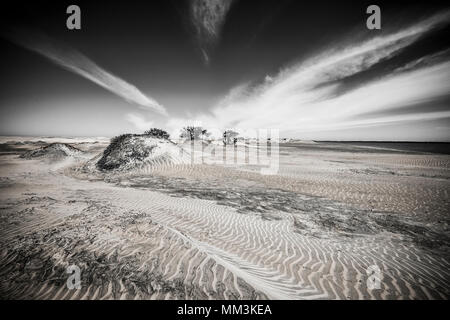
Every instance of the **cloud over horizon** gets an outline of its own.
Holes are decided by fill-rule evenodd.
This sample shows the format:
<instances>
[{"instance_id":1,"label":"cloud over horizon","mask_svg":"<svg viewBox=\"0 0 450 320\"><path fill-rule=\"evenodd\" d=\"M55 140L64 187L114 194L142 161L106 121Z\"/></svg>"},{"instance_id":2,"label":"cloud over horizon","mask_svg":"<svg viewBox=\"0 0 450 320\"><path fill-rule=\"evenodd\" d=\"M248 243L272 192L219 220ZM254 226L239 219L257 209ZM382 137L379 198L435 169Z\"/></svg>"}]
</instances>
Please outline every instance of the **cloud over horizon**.
<instances>
[{"instance_id":1,"label":"cloud over horizon","mask_svg":"<svg viewBox=\"0 0 450 320\"><path fill-rule=\"evenodd\" d=\"M450 141L450 65L450 43L446 35L450 29L449 6L424 4L402 10L388 2L383 4L383 30L370 31L365 28L365 5L327 3L333 12L333 19L323 14L321 2L305 4L288 0L281 4L270 1L261 2L187 0L176 2L143 2L133 7L125 2L115 4L107 16L99 17L98 24L76 32L66 30L58 8L34 6L28 16L36 19L20 18L23 8L17 3L17 13L3 20L5 26L0 34L5 38L1 61L3 89L0 96L3 133L86 135L108 135L147 130L150 125L175 133L180 127L190 124L198 124L218 131L229 128L243 129L279 128L283 137L302 138L310 140L357 139ZM62 38L53 39L38 31L24 30L6 34L8 29L28 24ZM101 4L91 3L83 8L92 15L102 11ZM106 94L96 86L90 87L71 74L83 77L114 94ZM69 42L69 48L57 39L78 41L82 47ZM48 61L72 73L55 71ZM114 74L113 70L126 70L123 79ZM204 61L208 67L201 63L199 56L200 49L204 50ZM120 26L110 26L110 20L122 21ZM38 54L35 60L24 48ZM260 22L270 20L261 30ZM186 35L186 27L192 32Z\"/></svg>"},{"instance_id":2,"label":"cloud over horizon","mask_svg":"<svg viewBox=\"0 0 450 320\"><path fill-rule=\"evenodd\" d=\"M450 11L445 11L390 34L377 36L357 44L344 45L339 49L328 50L282 71L276 75L268 75L260 85L242 84L238 85L209 112L197 115L194 120L201 122L205 127L224 128L277 128L296 133L328 131L334 129L346 129L361 126L367 126L423 120L450 118L450 111L444 110L429 112L422 110L409 113L396 112L400 109L404 109L448 96L450 91L450 59L448 50L418 58L394 70L389 70L351 88L345 88L345 80L368 70L380 63L392 59L430 33L450 23ZM180 118L169 121L171 128L183 122Z\"/></svg>"}]
</instances>

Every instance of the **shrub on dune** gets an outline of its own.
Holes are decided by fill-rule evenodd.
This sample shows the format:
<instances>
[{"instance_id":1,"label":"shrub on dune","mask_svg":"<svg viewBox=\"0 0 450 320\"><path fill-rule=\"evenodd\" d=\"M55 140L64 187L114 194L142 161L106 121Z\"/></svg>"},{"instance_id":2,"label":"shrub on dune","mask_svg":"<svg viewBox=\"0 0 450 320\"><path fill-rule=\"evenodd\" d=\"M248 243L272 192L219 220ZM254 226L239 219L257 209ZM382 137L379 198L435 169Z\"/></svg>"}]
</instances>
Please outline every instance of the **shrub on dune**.
<instances>
[{"instance_id":1,"label":"shrub on dune","mask_svg":"<svg viewBox=\"0 0 450 320\"><path fill-rule=\"evenodd\" d=\"M150 136L156 138L165 139L169 139L170 135L164 130L156 128L152 128L149 130L145 131L144 135Z\"/></svg>"}]
</instances>

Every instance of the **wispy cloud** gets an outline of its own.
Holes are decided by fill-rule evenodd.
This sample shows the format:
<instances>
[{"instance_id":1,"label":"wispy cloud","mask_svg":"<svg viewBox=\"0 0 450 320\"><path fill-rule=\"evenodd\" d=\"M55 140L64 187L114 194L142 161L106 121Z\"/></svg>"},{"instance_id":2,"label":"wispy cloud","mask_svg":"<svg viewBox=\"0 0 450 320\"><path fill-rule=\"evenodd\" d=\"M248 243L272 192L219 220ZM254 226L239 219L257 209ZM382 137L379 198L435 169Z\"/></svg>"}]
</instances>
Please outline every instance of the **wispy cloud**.
<instances>
[{"instance_id":1,"label":"wispy cloud","mask_svg":"<svg viewBox=\"0 0 450 320\"><path fill-rule=\"evenodd\" d=\"M41 55L58 65L95 83L131 103L135 104L144 109L155 111L164 115L168 115L166 109L152 98L144 94L136 87L102 68L83 54L76 50L58 43L44 34L30 29L16 29L3 34L9 40L25 48Z\"/></svg>"},{"instance_id":2,"label":"wispy cloud","mask_svg":"<svg viewBox=\"0 0 450 320\"><path fill-rule=\"evenodd\" d=\"M142 131L148 130L153 127L153 122L151 121L146 120L142 115L133 113L130 113L126 115L126 120L130 122L132 124L138 129Z\"/></svg>"},{"instance_id":3,"label":"wispy cloud","mask_svg":"<svg viewBox=\"0 0 450 320\"><path fill-rule=\"evenodd\" d=\"M344 79L365 71L379 63L397 55L433 30L450 22L450 12L446 11L393 33L377 37L358 44L347 45L337 49L327 51L281 72L273 77L268 76L261 85L254 87L242 85L236 87L207 115L200 115L197 119L208 126L224 128L228 127L251 128L279 128L286 131L303 132L315 132L328 130L332 128L344 129L356 126L418 120L422 118L431 119L449 117L449 112L428 113L425 117L422 111L415 114L390 114L389 110L397 108L405 108L445 96L450 92L450 64L448 55L444 52L439 55L431 55L411 62L403 68L381 74L375 79L343 92L340 90ZM378 118L371 117L365 118L364 113L380 113Z\"/></svg>"},{"instance_id":4,"label":"wispy cloud","mask_svg":"<svg viewBox=\"0 0 450 320\"><path fill-rule=\"evenodd\" d=\"M228 12L232 4L235 0L190 0L190 18L195 32L195 36L202 54L205 63L208 64L210 60L210 55L212 50L216 45L220 38L220 34Z\"/></svg>"}]
</instances>

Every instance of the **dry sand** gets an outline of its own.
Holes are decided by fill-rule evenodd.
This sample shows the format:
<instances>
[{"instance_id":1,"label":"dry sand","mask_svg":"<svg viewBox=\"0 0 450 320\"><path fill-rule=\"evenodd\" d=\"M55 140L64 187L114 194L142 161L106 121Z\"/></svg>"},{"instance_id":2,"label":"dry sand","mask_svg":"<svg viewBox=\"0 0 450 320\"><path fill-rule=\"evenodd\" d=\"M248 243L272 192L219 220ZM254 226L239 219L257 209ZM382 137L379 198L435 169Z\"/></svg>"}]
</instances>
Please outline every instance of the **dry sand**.
<instances>
[{"instance_id":1,"label":"dry sand","mask_svg":"<svg viewBox=\"0 0 450 320\"><path fill-rule=\"evenodd\" d=\"M448 299L450 295L449 212L450 156L404 150L325 143L313 144L285 144L280 149L280 173L274 176L261 176L255 167L232 167L201 165L182 165L155 167L145 174L103 174L92 169L93 162L107 145L105 140L65 141L85 152L79 156L63 158L25 159L18 157L26 151L59 140L2 138L0 160L0 297L22 299ZM66 267L73 264L81 267L81 290L68 290ZM373 265L380 267L382 276L380 289L370 290L367 286L367 268Z\"/></svg>"}]
</instances>

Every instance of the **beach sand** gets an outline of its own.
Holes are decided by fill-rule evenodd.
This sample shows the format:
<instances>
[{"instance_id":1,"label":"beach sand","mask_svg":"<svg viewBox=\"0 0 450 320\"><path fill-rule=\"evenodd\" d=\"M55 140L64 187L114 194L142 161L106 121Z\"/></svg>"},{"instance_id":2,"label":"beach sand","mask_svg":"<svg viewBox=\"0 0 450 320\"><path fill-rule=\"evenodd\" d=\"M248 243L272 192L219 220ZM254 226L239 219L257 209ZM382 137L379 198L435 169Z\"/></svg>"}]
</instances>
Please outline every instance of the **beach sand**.
<instances>
[{"instance_id":1,"label":"beach sand","mask_svg":"<svg viewBox=\"0 0 450 320\"><path fill-rule=\"evenodd\" d=\"M94 171L89 163L101 153L108 143L106 139L59 139L3 137L0 152L0 297L4 299L448 299L450 295L450 243L449 224L450 156L442 152L427 153L400 147L329 143L293 143L280 145L280 169L277 175L260 175L259 168L250 166L196 165L156 166L146 173L106 174ZM80 155L59 159L31 159L19 158L25 151L58 141L68 143L84 152ZM69 289L66 284L69 274L65 271L69 265L77 265L81 271L81 289ZM380 286L374 289L370 287L374 268L380 271Z\"/></svg>"}]
</instances>

